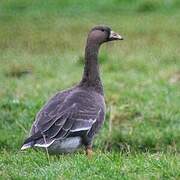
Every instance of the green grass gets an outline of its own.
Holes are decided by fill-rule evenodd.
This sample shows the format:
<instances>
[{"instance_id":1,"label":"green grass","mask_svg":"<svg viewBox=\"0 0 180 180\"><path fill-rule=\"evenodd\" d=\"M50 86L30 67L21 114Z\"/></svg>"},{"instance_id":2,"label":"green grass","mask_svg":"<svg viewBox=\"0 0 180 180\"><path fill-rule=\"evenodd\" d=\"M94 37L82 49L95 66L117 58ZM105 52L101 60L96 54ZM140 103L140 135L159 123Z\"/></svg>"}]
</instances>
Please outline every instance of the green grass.
<instances>
[{"instance_id":1,"label":"green grass","mask_svg":"<svg viewBox=\"0 0 180 180\"><path fill-rule=\"evenodd\" d=\"M146 1L140 0L131 1L119 0L86 1L32 0L28 1L22 0L1 0L0 6L0 109L0 179L105 179L180 179L180 173L180 83L180 51L179 40L180 32L179 15L180 4L178 0L166 1L150 0ZM74 154L68 155L52 156L48 159L47 155L43 152L30 150L23 152L19 150L24 139L27 135L35 115L46 100L56 92L76 84L81 78L83 67L83 54L87 33L95 24L107 24L124 37L124 41L105 44L101 49L100 55L101 71L106 96L107 114L105 123L94 143L94 156L91 160L87 159L82 150Z\"/></svg>"},{"instance_id":2,"label":"green grass","mask_svg":"<svg viewBox=\"0 0 180 180\"><path fill-rule=\"evenodd\" d=\"M40 152L36 152L32 152L24 153L10 154L4 151L4 155L2 158L3 163L7 163L6 167L2 167L2 174L4 174L4 179L12 178L17 179L22 179L26 178L33 179L94 179L161 179L174 179L180 175L179 168L180 162L179 164L180 159L179 156L168 154L158 153L154 154L146 153L131 154L117 153L112 152L110 153L106 153L96 152L91 160L88 160L86 156L82 154L77 154L55 157L51 157L49 161L47 159L44 154Z\"/></svg>"}]
</instances>

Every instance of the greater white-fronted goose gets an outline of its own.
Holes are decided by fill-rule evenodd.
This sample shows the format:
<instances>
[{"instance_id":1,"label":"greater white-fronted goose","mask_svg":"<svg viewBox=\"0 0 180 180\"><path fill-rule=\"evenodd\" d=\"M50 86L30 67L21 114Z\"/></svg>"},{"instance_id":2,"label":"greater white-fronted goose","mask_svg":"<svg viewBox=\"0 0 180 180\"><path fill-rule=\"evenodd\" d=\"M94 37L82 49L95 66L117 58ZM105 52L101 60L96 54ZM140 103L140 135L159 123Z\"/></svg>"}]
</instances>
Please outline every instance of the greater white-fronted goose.
<instances>
[{"instance_id":1,"label":"greater white-fronted goose","mask_svg":"<svg viewBox=\"0 0 180 180\"><path fill-rule=\"evenodd\" d=\"M103 26L96 26L90 31L88 35L87 42L85 50L85 64L84 71L82 79L79 84L72 88L64 91L59 92L52 97L41 109L37 114L35 120L33 124L30 132L30 136L25 141L21 149L22 150L32 147L40 147L45 148L51 153L66 153L73 152L83 144L86 148L86 152L89 156L92 152L92 143L94 136L99 130L103 123L105 116L105 103L104 99L103 86L101 82L99 71L98 58L98 52L101 44L110 41L123 39L120 35L112 31L109 27Z\"/></svg>"}]
</instances>

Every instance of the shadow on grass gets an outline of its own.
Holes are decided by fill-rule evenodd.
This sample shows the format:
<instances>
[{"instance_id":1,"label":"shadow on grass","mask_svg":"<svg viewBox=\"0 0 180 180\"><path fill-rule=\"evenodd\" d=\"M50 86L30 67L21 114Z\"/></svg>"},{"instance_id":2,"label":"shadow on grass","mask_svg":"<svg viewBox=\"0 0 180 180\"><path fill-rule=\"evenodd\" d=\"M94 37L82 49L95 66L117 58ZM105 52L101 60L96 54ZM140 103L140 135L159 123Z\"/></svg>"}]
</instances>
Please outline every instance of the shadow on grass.
<instances>
[{"instance_id":1,"label":"shadow on grass","mask_svg":"<svg viewBox=\"0 0 180 180\"><path fill-rule=\"evenodd\" d=\"M178 153L180 152L177 148L175 144L173 146L173 143L168 145L162 144L164 145L159 146L159 145L151 141L146 140L141 144L137 141L133 141L126 139L124 139L121 137L120 136L118 140L114 139L109 139L104 142L104 145L101 146L106 148L103 149L102 147L102 151L104 152L108 151L109 152L113 151L117 152L130 153L136 153L138 152L143 153L147 152L152 153L161 152L165 152Z\"/></svg>"},{"instance_id":2,"label":"shadow on grass","mask_svg":"<svg viewBox=\"0 0 180 180\"><path fill-rule=\"evenodd\" d=\"M159 152L163 152L180 153L180 151L178 137L172 137L170 134L169 136L165 135L159 138L158 138L144 134L144 137L140 132L139 136L137 132L137 137L129 136L130 135L125 135L117 130L118 129L113 129L113 133L110 135L101 139L101 141L96 147L104 152L108 151L109 152L113 151L117 152L130 153L134 153L138 152L142 153L146 152L153 153Z\"/></svg>"},{"instance_id":3,"label":"shadow on grass","mask_svg":"<svg viewBox=\"0 0 180 180\"><path fill-rule=\"evenodd\" d=\"M28 74L32 74L32 66L30 65L25 65L25 66L17 64L11 64L9 67L9 68L5 74L7 77L14 77L19 78L23 76Z\"/></svg>"},{"instance_id":4,"label":"shadow on grass","mask_svg":"<svg viewBox=\"0 0 180 180\"><path fill-rule=\"evenodd\" d=\"M167 124L167 120L160 116L156 117L152 116L153 117L144 117L143 112L140 112L135 109L129 109L125 110L124 108L123 112L114 111L112 112L109 111L107 114L106 120L103 131L98 138L97 143L95 143L97 148L105 152L108 151L125 152L123 153L148 152L152 153L161 152L165 152L180 153L180 143L179 139L180 137L178 127L176 128ZM176 123L175 119L173 123Z\"/></svg>"}]
</instances>

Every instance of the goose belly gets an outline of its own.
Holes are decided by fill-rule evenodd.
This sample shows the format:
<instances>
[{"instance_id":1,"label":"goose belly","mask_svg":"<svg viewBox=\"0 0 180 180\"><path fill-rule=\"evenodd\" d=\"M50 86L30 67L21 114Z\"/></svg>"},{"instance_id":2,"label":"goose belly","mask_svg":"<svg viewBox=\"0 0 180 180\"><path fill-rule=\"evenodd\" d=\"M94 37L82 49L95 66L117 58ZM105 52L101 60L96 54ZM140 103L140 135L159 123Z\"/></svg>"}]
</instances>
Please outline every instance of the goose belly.
<instances>
[{"instance_id":1,"label":"goose belly","mask_svg":"<svg viewBox=\"0 0 180 180\"><path fill-rule=\"evenodd\" d=\"M48 152L52 154L58 154L67 153L71 153L77 150L82 144L82 138L80 137L71 137L67 138L63 140L55 140L48 148Z\"/></svg>"}]
</instances>

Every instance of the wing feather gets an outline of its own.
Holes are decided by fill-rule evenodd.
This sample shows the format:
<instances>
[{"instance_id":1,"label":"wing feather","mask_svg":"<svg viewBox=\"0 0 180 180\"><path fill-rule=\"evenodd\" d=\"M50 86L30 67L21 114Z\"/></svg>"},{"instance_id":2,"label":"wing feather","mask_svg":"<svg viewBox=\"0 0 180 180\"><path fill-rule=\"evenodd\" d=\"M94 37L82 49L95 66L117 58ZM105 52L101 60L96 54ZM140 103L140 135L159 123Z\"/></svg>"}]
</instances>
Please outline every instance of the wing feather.
<instances>
[{"instance_id":1,"label":"wing feather","mask_svg":"<svg viewBox=\"0 0 180 180\"><path fill-rule=\"evenodd\" d=\"M59 139L63 139L67 137L73 135L73 136L77 136L80 134L84 133L88 134L92 128L93 130L98 123L100 111L103 111L102 107L92 101L91 104L87 103L86 98L87 97L80 97L83 99L72 99L68 101L66 100L63 105L60 106L57 101L50 103L50 104L49 108L48 106L41 110L34 125L34 129L36 129L35 133L33 133L33 135L26 139L27 140L23 143L26 144L33 142L35 147L39 145L42 146L44 141L45 146L47 141L49 145L50 144L55 141L53 140ZM75 96L74 94L74 97L78 97L77 95ZM46 141L45 143L44 139L45 137ZM74 102L73 104L70 102Z\"/></svg>"}]
</instances>

